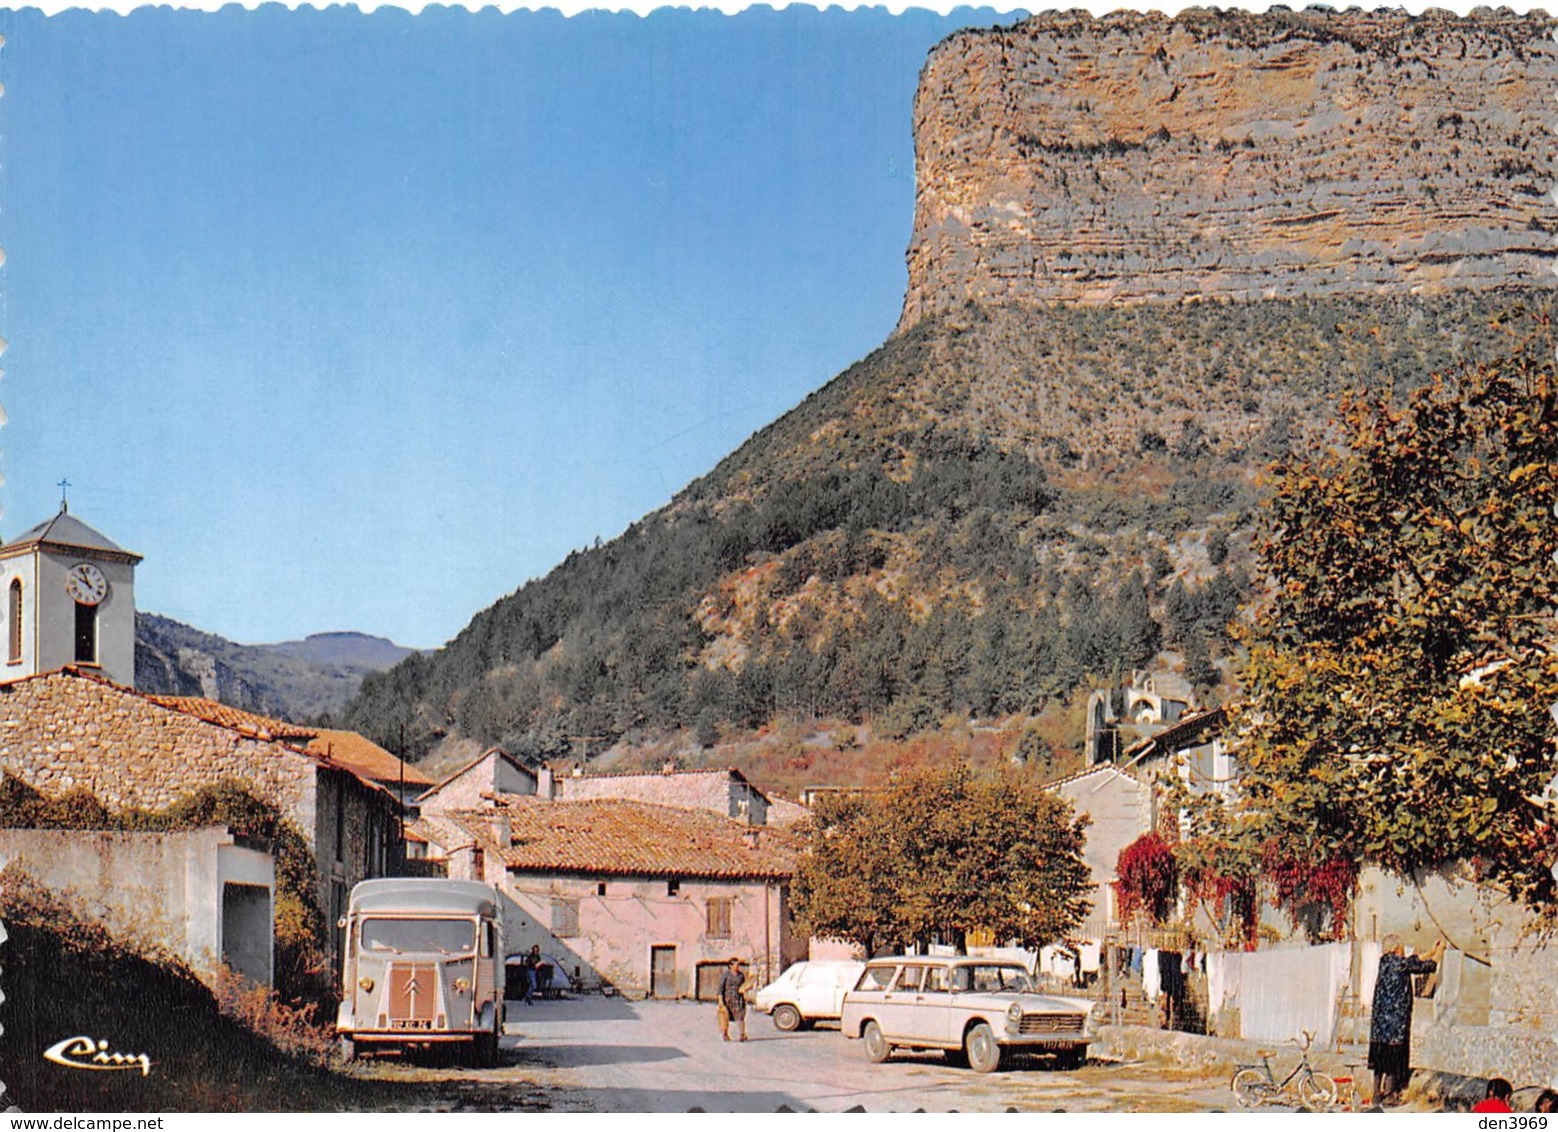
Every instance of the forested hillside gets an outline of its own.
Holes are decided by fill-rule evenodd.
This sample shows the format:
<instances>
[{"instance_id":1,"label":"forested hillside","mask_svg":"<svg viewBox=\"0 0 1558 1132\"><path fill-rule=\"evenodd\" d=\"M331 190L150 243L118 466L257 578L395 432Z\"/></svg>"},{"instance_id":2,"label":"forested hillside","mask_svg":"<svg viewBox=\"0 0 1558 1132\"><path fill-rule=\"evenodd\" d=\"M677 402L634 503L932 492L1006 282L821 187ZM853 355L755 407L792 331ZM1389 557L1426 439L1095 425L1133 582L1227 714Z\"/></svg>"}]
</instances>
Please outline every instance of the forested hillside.
<instances>
[{"instance_id":1,"label":"forested hillside","mask_svg":"<svg viewBox=\"0 0 1558 1132\"><path fill-rule=\"evenodd\" d=\"M901 738L943 719L1035 714L1159 654L1215 698L1230 620L1251 589L1249 541L1262 492L1260 471L1298 446L1323 443L1337 394L1346 389L1409 390L1437 371L1504 350L1524 312L1549 312L1549 295L1535 291L1108 308L969 307L926 318L832 381L617 540L572 554L553 571L482 612L445 648L365 679L346 722L383 742L404 727L414 755L453 734L537 755L569 751L571 738L648 740L684 728L703 744L784 718L870 722L875 735Z\"/></svg>"}]
</instances>

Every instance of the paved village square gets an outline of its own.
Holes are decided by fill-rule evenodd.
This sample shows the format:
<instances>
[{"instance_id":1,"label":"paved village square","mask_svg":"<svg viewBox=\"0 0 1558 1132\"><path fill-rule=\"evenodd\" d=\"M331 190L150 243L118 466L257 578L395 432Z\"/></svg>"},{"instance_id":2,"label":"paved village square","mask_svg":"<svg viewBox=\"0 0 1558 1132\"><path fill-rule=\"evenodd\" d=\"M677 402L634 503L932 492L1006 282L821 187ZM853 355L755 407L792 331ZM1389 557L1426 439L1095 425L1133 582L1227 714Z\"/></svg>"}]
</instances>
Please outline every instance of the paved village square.
<instances>
[{"instance_id":1,"label":"paved village square","mask_svg":"<svg viewBox=\"0 0 1558 1132\"><path fill-rule=\"evenodd\" d=\"M710 1004L582 999L517 1010L497 1068L474 1071L382 1061L360 1071L417 1087L438 1080L441 1101L476 1108L534 1107L557 1111L738 1112L878 1112L1149 1112L1172 1113L1227 1111L1236 1108L1227 1084L1232 1071L1221 1060L1182 1066L1170 1056L1107 1058L1070 1073L1021 1066L981 1078L947 1065L939 1055L904 1056L883 1066L868 1063L856 1042L847 1043L832 1027L784 1034L762 1017L753 1020L750 1043L722 1043Z\"/></svg>"}]
</instances>

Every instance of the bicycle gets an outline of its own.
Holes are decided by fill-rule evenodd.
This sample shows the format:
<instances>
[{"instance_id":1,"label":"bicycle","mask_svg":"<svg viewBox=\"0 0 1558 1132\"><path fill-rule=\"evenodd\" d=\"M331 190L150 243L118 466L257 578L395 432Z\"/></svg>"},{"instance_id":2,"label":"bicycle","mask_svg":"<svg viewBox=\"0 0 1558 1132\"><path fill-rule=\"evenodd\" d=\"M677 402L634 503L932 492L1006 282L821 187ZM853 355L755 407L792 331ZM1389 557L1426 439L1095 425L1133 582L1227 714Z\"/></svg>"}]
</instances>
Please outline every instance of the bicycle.
<instances>
[{"instance_id":1,"label":"bicycle","mask_svg":"<svg viewBox=\"0 0 1558 1132\"><path fill-rule=\"evenodd\" d=\"M1237 1068L1231 1080L1231 1088L1239 1105L1244 1108L1253 1108L1276 1102L1285 1095L1295 1095L1306 1108L1323 1111L1335 1104L1338 1089L1334 1079L1316 1070L1308 1061L1308 1052L1314 1035L1305 1030L1302 1039L1292 1039L1301 1051L1300 1061L1280 1084L1274 1075L1269 1058L1276 1051L1260 1049L1261 1065L1244 1065Z\"/></svg>"}]
</instances>

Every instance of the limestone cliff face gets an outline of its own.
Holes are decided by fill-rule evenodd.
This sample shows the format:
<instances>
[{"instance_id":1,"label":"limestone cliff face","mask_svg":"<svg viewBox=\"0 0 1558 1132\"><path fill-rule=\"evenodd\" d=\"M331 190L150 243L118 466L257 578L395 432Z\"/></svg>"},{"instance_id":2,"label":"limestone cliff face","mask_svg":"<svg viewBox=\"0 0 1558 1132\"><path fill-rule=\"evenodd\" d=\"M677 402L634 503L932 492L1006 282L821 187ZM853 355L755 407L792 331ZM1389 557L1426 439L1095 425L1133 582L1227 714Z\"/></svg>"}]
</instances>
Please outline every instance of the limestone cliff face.
<instances>
[{"instance_id":1,"label":"limestone cliff face","mask_svg":"<svg viewBox=\"0 0 1558 1132\"><path fill-rule=\"evenodd\" d=\"M1078 13L1039 16L1014 27L958 33L936 48L923 71L915 108L918 195L902 327L967 301L1096 304L1500 287L1550 283L1558 216L1552 199L1554 143L1546 122L1558 116L1558 53L1549 16L1480 9L1472 15L1346 12L1122 14L1096 19Z\"/></svg>"}]
</instances>

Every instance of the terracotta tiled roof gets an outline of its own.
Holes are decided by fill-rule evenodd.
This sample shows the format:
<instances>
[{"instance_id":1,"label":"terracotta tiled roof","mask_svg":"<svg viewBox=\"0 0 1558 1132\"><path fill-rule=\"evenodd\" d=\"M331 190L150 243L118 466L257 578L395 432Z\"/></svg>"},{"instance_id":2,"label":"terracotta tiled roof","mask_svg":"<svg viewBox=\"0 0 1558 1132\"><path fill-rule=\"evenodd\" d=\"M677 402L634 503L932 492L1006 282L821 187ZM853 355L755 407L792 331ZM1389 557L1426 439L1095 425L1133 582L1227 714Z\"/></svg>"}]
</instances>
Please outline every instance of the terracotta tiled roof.
<instances>
[{"instance_id":1,"label":"terracotta tiled roof","mask_svg":"<svg viewBox=\"0 0 1558 1132\"><path fill-rule=\"evenodd\" d=\"M148 693L138 693L155 704L260 738L281 741L309 741L318 733L318 729L260 715L201 697L172 696Z\"/></svg>"},{"instance_id":2,"label":"terracotta tiled roof","mask_svg":"<svg viewBox=\"0 0 1558 1132\"><path fill-rule=\"evenodd\" d=\"M1130 746L1125 752L1128 763L1144 757L1155 749L1164 752L1172 752L1185 748L1207 731L1221 728L1226 722L1226 714L1223 706L1197 714L1183 717L1167 728Z\"/></svg>"},{"instance_id":3,"label":"terracotta tiled roof","mask_svg":"<svg viewBox=\"0 0 1558 1132\"><path fill-rule=\"evenodd\" d=\"M789 878L795 871L796 845L793 836L772 827L749 825L709 813L618 799L601 799L571 802L516 798L490 810L462 813L456 818L472 834L492 843L495 822L507 815L512 843L498 848L506 866L515 871L583 874L723 878Z\"/></svg>"},{"instance_id":4,"label":"terracotta tiled roof","mask_svg":"<svg viewBox=\"0 0 1558 1132\"><path fill-rule=\"evenodd\" d=\"M310 753L327 757L333 762L349 769L361 777L367 777L386 785L394 785L403 780L410 787L424 788L433 784L430 778L409 764L403 764L397 757L358 733L332 729L315 729L307 746Z\"/></svg>"}]
</instances>

